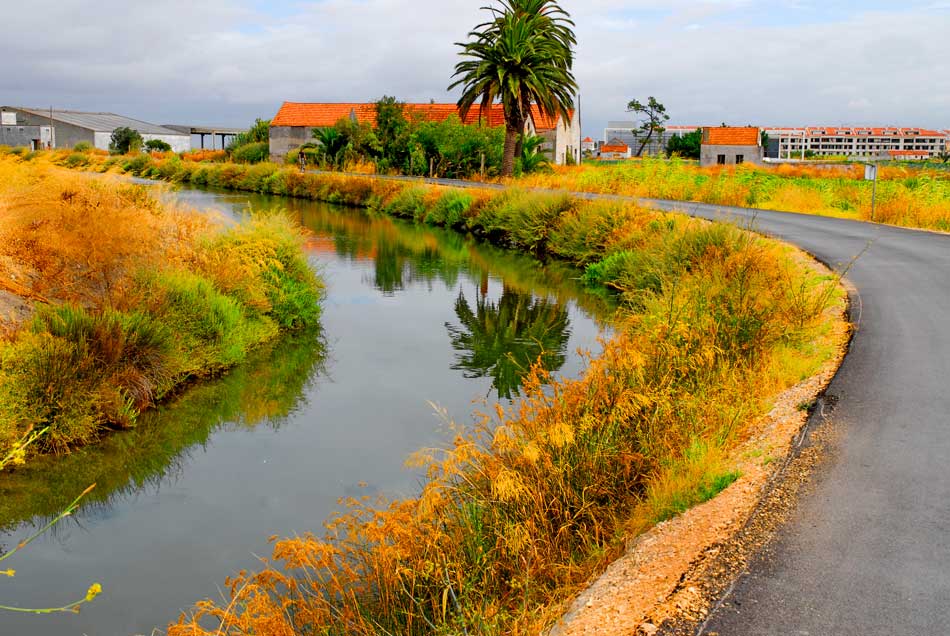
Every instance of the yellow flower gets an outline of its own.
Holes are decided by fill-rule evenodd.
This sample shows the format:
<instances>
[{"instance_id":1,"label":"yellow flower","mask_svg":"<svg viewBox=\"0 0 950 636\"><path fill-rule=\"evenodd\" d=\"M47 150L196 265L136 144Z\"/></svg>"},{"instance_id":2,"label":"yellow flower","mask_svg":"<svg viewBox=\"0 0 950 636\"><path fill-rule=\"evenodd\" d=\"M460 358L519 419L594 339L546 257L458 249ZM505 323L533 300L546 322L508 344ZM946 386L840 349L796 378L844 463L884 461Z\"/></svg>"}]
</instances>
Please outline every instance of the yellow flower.
<instances>
[{"instance_id":1,"label":"yellow flower","mask_svg":"<svg viewBox=\"0 0 950 636\"><path fill-rule=\"evenodd\" d=\"M99 583L95 583L91 585L87 591L85 599L86 602L90 602L96 598L102 591L102 587Z\"/></svg>"},{"instance_id":2,"label":"yellow flower","mask_svg":"<svg viewBox=\"0 0 950 636\"><path fill-rule=\"evenodd\" d=\"M4 575L8 577L14 577L16 573L17 572L13 569L10 569L6 570L0 570L0 575Z\"/></svg>"}]
</instances>

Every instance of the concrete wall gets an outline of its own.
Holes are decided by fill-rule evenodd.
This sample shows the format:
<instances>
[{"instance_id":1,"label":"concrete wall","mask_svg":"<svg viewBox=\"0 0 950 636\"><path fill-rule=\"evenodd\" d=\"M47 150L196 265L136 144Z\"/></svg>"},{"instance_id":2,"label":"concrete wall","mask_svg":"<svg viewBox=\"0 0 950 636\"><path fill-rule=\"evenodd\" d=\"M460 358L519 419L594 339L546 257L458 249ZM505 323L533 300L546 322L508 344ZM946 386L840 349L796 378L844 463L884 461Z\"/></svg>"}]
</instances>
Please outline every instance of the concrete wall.
<instances>
[{"instance_id":1,"label":"concrete wall","mask_svg":"<svg viewBox=\"0 0 950 636\"><path fill-rule=\"evenodd\" d=\"M45 148L50 139L51 133L49 126L43 126L5 125L0 127L0 145L16 147L24 147L33 150Z\"/></svg>"},{"instance_id":2,"label":"concrete wall","mask_svg":"<svg viewBox=\"0 0 950 636\"><path fill-rule=\"evenodd\" d=\"M743 163L751 163L757 165L762 165L762 150L761 146L741 146L719 145L704 145L701 146L700 165L704 167L718 165L718 155L725 155L725 165L736 165L736 160L738 155L743 155Z\"/></svg>"},{"instance_id":3,"label":"concrete wall","mask_svg":"<svg viewBox=\"0 0 950 636\"><path fill-rule=\"evenodd\" d=\"M279 163L283 162L288 154L292 151L309 142L314 141L312 134L312 128L302 126L298 127L276 126L272 126L269 130L269 135L270 160Z\"/></svg>"},{"instance_id":4,"label":"concrete wall","mask_svg":"<svg viewBox=\"0 0 950 636\"><path fill-rule=\"evenodd\" d=\"M95 143L94 134L92 130L53 120L53 144L54 148L72 148L79 142L84 141L94 145ZM49 126L50 121L48 116L39 116L23 111L16 111L18 120L28 125L43 126Z\"/></svg>"}]
</instances>

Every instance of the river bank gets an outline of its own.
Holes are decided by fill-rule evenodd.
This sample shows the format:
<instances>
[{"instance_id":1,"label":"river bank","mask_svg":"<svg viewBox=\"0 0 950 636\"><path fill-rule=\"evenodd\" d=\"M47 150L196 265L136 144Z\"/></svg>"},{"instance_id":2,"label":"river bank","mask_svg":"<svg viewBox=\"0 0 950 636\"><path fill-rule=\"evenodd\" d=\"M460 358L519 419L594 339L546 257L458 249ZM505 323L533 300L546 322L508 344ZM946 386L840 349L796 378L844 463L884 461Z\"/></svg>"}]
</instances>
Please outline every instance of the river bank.
<instances>
[{"instance_id":1,"label":"river bank","mask_svg":"<svg viewBox=\"0 0 950 636\"><path fill-rule=\"evenodd\" d=\"M0 344L0 453L5 453L32 431L44 431L27 451L61 453L96 440L105 430L132 427L140 414L191 381L216 375L244 360L250 350L282 333L318 323L322 285L302 254L303 236L289 220L278 215L252 218L237 224L165 205L149 195L143 187L111 180L88 180L62 170L8 156L0 157L0 257L4 265L0 283L7 311L0 318L6 337Z\"/></svg>"}]
</instances>

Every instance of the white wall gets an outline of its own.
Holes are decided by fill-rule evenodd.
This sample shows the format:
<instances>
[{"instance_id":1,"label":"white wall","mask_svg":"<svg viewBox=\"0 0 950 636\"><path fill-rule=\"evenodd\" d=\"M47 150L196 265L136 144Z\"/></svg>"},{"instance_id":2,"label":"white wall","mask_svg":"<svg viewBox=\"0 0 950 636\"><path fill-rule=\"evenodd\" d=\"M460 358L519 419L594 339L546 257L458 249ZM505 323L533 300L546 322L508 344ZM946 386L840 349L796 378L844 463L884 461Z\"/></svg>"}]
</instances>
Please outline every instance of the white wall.
<instances>
[{"instance_id":1,"label":"white wall","mask_svg":"<svg viewBox=\"0 0 950 636\"><path fill-rule=\"evenodd\" d=\"M164 135L142 134L144 142L154 139L158 139L164 141L169 144L174 152L186 152L191 150L191 140L189 135ZM95 132L95 147L104 150L109 150L109 146L111 139L111 132Z\"/></svg>"}]
</instances>

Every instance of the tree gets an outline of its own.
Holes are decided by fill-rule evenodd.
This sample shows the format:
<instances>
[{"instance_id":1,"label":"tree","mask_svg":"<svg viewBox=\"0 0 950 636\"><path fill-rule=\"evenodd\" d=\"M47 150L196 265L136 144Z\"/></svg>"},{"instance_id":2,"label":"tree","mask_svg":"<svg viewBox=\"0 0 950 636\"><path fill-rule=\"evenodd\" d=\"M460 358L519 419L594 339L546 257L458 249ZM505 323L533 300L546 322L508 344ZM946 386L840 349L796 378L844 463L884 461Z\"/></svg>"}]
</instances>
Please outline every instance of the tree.
<instances>
[{"instance_id":1,"label":"tree","mask_svg":"<svg viewBox=\"0 0 950 636\"><path fill-rule=\"evenodd\" d=\"M677 134L672 135L667 143L666 152L668 157L676 155L684 158L695 159L700 159L702 136L702 129L697 130L683 135Z\"/></svg>"},{"instance_id":2,"label":"tree","mask_svg":"<svg viewBox=\"0 0 950 636\"><path fill-rule=\"evenodd\" d=\"M269 131L271 120L265 120L257 118L252 126L247 130L235 136L227 148L230 153L243 146L254 143L269 143Z\"/></svg>"},{"instance_id":3,"label":"tree","mask_svg":"<svg viewBox=\"0 0 950 636\"><path fill-rule=\"evenodd\" d=\"M664 125L670 118L666 113L666 108L651 95L645 105L635 98L627 104L627 112L633 112L642 118L640 126L632 131L635 137L642 140L635 156L639 157L654 135L661 135L666 129Z\"/></svg>"},{"instance_id":4,"label":"tree","mask_svg":"<svg viewBox=\"0 0 950 636\"><path fill-rule=\"evenodd\" d=\"M409 123L406 118L404 103L397 101L395 97L384 96L375 102L376 116L376 135L381 149L382 161L380 168L397 167L402 168L409 160L410 147L409 140Z\"/></svg>"},{"instance_id":5,"label":"tree","mask_svg":"<svg viewBox=\"0 0 950 636\"><path fill-rule=\"evenodd\" d=\"M462 48L460 55L466 59L456 65L453 77L459 78L448 88L462 87L462 95L458 101L461 117L466 117L472 106L479 102L480 112L485 113L499 100L504 112L506 134L502 167L502 176L512 176L518 143L524 133L525 124L534 105L544 116L569 118L577 85L572 72L573 50L576 40L570 15L553 0L502 0L499 7L485 7L491 14L491 20L477 26L469 34L469 43L455 43Z\"/></svg>"},{"instance_id":6,"label":"tree","mask_svg":"<svg viewBox=\"0 0 950 636\"><path fill-rule=\"evenodd\" d=\"M140 134L136 130L126 127L119 127L114 130L111 136L109 150L114 154L126 154L140 151L143 145L143 140Z\"/></svg>"},{"instance_id":7,"label":"tree","mask_svg":"<svg viewBox=\"0 0 950 636\"><path fill-rule=\"evenodd\" d=\"M171 145L164 141L159 139L152 139L145 142L145 147L148 151L163 152L168 152L172 150Z\"/></svg>"},{"instance_id":8,"label":"tree","mask_svg":"<svg viewBox=\"0 0 950 636\"><path fill-rule=\"evenodd\" d=\"M546 153L541 150L541 146L545 143L545 138L540 136L526 136L522 143L522 151L520 159L521 169L524 174L550 169L550 161Z\"/></svg>"},{"instance_id":9,"label":"tree","mask_svg":"<svg viewBox=\"0 0 950 636\"><path fill-rule=\"evenodd\" d=\"M323 160L331 166L335 167L341 162L343 150L345 149L347 141L341 132L335 127L315 128L312 131L312 135L320 144L322 151L321 153Z\"/></svg>"},{"instance_id":10,"label":"tree","mask_svg":"<svg viewBox=\"0 0 950 636\"><path fill-rule=\"evenodd\" d=\"M949 160L950 162L950 151L943 151L937 155L937 158L941 160L944 164L948 163Z\"/></svg>"}]
</instances>

